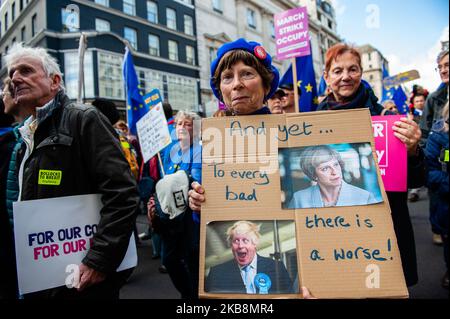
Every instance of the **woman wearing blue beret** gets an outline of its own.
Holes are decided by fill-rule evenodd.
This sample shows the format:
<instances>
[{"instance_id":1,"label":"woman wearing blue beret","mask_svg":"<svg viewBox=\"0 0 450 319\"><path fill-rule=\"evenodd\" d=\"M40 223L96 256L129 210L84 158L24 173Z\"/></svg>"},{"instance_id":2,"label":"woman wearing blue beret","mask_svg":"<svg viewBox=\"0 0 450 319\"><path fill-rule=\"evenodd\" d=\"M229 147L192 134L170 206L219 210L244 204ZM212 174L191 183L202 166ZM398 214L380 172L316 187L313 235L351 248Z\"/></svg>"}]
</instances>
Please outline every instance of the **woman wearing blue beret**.
<instances>
[{"instance_id":1,"label":"woman wearing blue beret","mask_svg":"<svg viewBox=\"0 0 450 319\"><path fill-rule=\"evenodd\" d=\"M271 114L269 108L264 106L266 101L274 94L277 89L279 81L279 72L272 64L272 58L260 44L256 42L249 42L242 38L233 42L227 43L220 47L217 54L217 58L211 63L211 74L210 85L215 96L227 106L227 114L243 116L245 115ZM189 191L189 203L192 210L200 213L202 204L205 200L204 189L199 183L195 182L191 185L193 189ZM305 297L309 296L307 289L301 288Z\"/></svg>"}]
</instances>

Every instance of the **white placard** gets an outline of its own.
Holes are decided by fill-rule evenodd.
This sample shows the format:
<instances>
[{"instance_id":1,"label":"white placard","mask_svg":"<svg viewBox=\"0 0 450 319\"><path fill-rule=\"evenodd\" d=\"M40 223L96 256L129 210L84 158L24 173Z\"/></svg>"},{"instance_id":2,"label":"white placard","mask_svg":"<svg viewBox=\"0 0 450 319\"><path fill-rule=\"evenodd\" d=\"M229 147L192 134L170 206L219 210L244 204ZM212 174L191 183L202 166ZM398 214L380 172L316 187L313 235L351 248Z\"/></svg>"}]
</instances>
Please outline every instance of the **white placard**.
<instances>
[{"instance_id":1,"label":"white placard","mask_svg":"<svg viewBox=\"0 0 450 319\"><path fill-rule=\"evenodd\" d=\"M142 153L145 163L165 147L171 143L171 138L166 119L164 113L162 103L160 102L155 106L144 116L136 123L137 132Z\"/></svg>"},{"instance_id":2,"label":"white placard","mask_svg":"<svg viewBox=\"0 0 450 319\"><path fill-rule=\"evenodd\" d=\"M79 265L90 247L90 241L100 219L100 211L102 207L101 195L96 194L84 195L15 202L13 203L14 217L14 230L19 290L21 294L29 293L65 285L65 280L72 273L66 272L67 265ZM117 271L128 269L137 266L137 254L134 234L132 234L126 254Z\"/></svg>"}]
</instances>

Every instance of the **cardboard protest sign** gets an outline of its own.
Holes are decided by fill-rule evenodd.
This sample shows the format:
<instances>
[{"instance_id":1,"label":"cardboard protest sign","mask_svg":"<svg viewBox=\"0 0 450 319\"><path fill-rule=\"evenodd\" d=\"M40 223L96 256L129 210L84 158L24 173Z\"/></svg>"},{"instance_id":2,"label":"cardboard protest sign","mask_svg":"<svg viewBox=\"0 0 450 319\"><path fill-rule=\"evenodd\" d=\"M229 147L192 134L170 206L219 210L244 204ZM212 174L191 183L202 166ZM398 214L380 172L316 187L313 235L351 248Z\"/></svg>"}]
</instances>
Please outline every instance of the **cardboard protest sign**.
<instances>
[{"instance_id":1,"label":"cardboard protest sign","mask_svg":"<svg viewBox=\"0 0 450 319\"><path fill-rule=\"evenodd\" d=\"M386 191L399 192L403 192L407 191L407 153L405 145L395 136L392 128L395 122L400 120L403 115L392 115L388 116L372 116L372 124L376 150L380 171Z\"/></svg>"},{"instance_id":2,"label":"cardboard protest sign","mask_svg":"<svg viewBox=\"0 0 450 319\"><path fill-rule=\"evenodd\" d=\"M202 123L202 177L206 200L202 208L200 254L199 295L206 298L301 298L297 287L306 286L317 298L359 298L404 297L408 296L390 210L377 162L370 113L365 109L318 112L298 114L247 116L205 119ZM257 221L257 223L279 221L295 222L295 247L297 262L298 280L293 279L293 290L270 291L266 294L249 290L243 264L252 250L246 248L233 253L228 227L239 221ZM283 207L283 203L290 203L295 192L327 182L330 189L338 190L335 202L327 201L327 194L321 195L320 204L303 207ZM343 205L337 205L343 193L344 183L353 190L368 197L366 202L348 201ZM227 262L235 265L235 272L216 277L215 286L208 278L210 271ZM329 157L313 156L314 160L307 166L299 164L306 152L319 145L329 153ZM227 280L236 282L242 280L239 292L225 291L219 283ZM283 263L283 268L289 269L289 258L272 253L272 259ZM213 241L221 240L220 250L226 255L211 254ZM317 178L305 176L308 169L322 175L327 175L329 179ZM271 275L264 271L272 283L280 274ZM255 276L260 272L257 265L254 271ZM274 235L273 244L280 243ZM213 225L223 225L216 230ZM291 180L285 181L288 173ZM228 247L224 238L228 238ZM308 202L302 198L301 203Z\"/></svg>"},{"instance_id":3,"label":"cardboard protest sign","mask_svg":"<svg viewBox=\"0 0 450 319\"><path fill-rule=\"evenodd\" d=\"M275 30L276 54L277 58L281 60L303 56L311 54L311 50L309 41L308 22L308 15L306 6L288 10L274 15Z\"/></svg>"},{"instance_id":4,"label":"cardboard protest sign","mask_svg":"<svg viewBox=\"0 0 450 319\"><path fill-rule=\"evenodd\" d=\"M158 90L156 89L144 96L144 102L149 106L149 110L136 124L140 144L144 161L145 163L165 147L171 143L171 138L164 112L160 95Z\"/></svg>"},{"instance_id":5,"label":"cardboard protest sign","mask_svg":"<svg viewBox=\"0 0 450 319\"><path fill-rule=\"evenodd\" d=\"M102 207L100 195L93 194L16 202L13 204L14 214L14 230L18 279L20 293L24 294L66 285L68 279L73 277L74 267L80 264L90 247L90 242L97 229L97 225L100 219L99 213ZM127 252L117 271L128 269L137 266L137 255L134 235L131 235Z\"/></svg>"}]
</instances>

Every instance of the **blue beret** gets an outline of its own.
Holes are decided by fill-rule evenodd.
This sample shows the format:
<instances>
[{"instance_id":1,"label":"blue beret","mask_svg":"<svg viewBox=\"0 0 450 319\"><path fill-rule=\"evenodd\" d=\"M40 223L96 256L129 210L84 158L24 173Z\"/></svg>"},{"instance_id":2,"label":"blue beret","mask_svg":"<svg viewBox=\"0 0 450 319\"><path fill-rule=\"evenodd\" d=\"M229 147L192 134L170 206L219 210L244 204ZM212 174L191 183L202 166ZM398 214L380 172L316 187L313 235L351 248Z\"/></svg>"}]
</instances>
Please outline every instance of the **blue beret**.
<instances>
[{"instance_id":1,"label":"blue beret","mask_svg":"<svg viewBox=\"0 0 450 319\"><path fill-rule=\"evenodd\" d=\"M225 44L220 47L217 53L217 58L212 62L211 67L211 72L210 85L214 94L217 98L223 102L219 92L215 86L213 82L214 74L219 63L222 58L226 53L230 51L239 49L247 51L255 56L274 76L270 86L272 86L268 94L265 98L266 100L270 98L274 94L277 89L279 80L279 73L276 67L272 65L272 58L261 45L262 44L253 41L247 42L245 39L241 38L233 42L230 42Z\"/></svg>"}]
</instances>

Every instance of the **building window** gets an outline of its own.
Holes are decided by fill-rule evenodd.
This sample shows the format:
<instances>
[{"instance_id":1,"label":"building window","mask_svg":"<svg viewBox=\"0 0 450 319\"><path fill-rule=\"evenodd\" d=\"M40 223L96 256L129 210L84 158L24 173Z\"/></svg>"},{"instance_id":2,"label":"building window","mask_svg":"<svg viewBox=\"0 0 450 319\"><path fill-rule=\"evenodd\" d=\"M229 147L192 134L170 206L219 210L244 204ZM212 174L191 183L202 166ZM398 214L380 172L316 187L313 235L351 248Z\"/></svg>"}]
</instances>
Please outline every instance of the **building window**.
<instances>
[{"instance_id":1,"label":"building window","mask_svg":"<svg viewBox=\"0 0 450 319\"><path fill-rule=\"evenodd\" d=\"M15 20L15 10L16 6L14 1L11 6L11 14L12 24Z\"/></svg>"},{"instance_id":2,"label":"building window","mask_svg":"<svg viewBox=\"0 0 450 319\"><path fill-rule=\"evenodd\" d=\"M124 99L123 83L122 74L122 64L123 56L101 52L98 52L98 68L99 90L99 95L106 98L119 99Z\"/></svg>"},{"instance_id":3,"label":"building window","mask_svg":"<svg viewBox=\"0 0 450 319\"><path fill-rule=\"evenodd\" d=\"M158 23L158 6L156 2L152 1L147 1L147 17L148 21L155 23Z\"/></svg>"},{"instance_id":4,"label":"building window","mask_svg":"<svg viewBox=\"0 0 450 319\"><path fill-rule=\"evenodd\" d=\"M66 90L68 96L73 99L77 98L78 92L78 86L79 64L78 52L74 51L75 52L69 52L64 54L64 79ZM85 98L91 98L95 96L94 91L94 83L93 64L92 51L86 51L84 57L84 88L82 94Z\"/></svg>"},{"instance_id":5,"label":"building window","mask_svg":"<svg viewBox=\"0 0 450 319\"><path fill-rule=\"evenodd\" d=\"M136 9L135 0L123 0L123 12L130 15L136 15Z\"/></svg>"},{"instance_id":6,"label":"building window","mask_svg":"<svg viewBox=\"0 0 450 319\"><path fill-rule=\"evenodd\" d=\"M9 50L9 48L7 45L5 48L5 55L7 55Z\"/></svg>"},{"instance_id":7,"label":"building window","mask_svg":"<svg viewBox=\"0 0 450 319\"><path fill-rule=\"evenodd\" d=\"M169 59L174 61L178 61L179 60L178 51L178 44L176 41L170 40L168 42L169 55Z\"/></svg>"},{"instance_id":8,"label":"building window","mask_svg":"<svg viewBox=\"0 0 450 319\"><path fill-rule=\"evenodd\" d=\"M269 26L270 34L272 38L275 38L275 30L274 21L272 20L269 21Z\"/></svg>"},{"instance_id":9,"label":"building window","mask_svg":"<svg viewBox=\"0 0 450 319\"><path fill-rule=\"evenodd\" d=\"M32 17L31 28L32 26L32 37L34 37L36 33L37 29L37 16L35 13Z\"/></svg>"},{"instance_id":10,"label":"building window","mask_svg":"<svg viewBox=\"0 0 450 319\"><path fill-rule=\"evenodd\" d=\"M149 47L149 54L155 56L160 56L160 44L159 37L155 35L150 34L148 37Z\"/></svg>"},{"instance_id":11,"label":"building window","mask_svg":"<svg viewBox=\"0 0 450 319\"><path fill-rule=\"evenodd\" d=\"M195 65L195 50L193 46L187 45L186 48L186 63L191 65Z\"/></svg>"},{"instance_id":12,"label":"building window","mask_svg":"<svg viewBox=\"0 0 450 319\"><path fill-rule=\"evenodd\" d=\"M187 109L194 112L198 111L198 96L197 83L196 79L183 77L173 74L169 74L171 75L167 75L167 94L168 100L174 108L180 108Z\"/></svg>"},{"instance_id":13,"label":"building window","mask_svg":"<svg viewBox=\"0 0 450 319\"><path fill-rule=\"evenodd\" d=\"M164 78L163 73L156 71L140 68L136 67L136 71L138 75L139 79L139 82L144 91L145 92L149 92L154 89L158 89L160 92L161 96L164 96Z\"/></svg>"},{"instance_id":14,"label":"building window","mask_svg":"<svg viewBox=\"0 0 450 319\"><path fill-rule=\"evenodd\" d=\"M215 48L211 47L209 47L209 61L211 65L212 63L216 57L217 55L217 50Z\"/></svg>"},{"instance_id":15,"label":"building window","mask_svg":"<svg viewBox=\"0 0 450 319\"><path fill-rule=\"evenodd\" d=\"M333 29L333 25L331 21L331 20L328 19L328 27L331 29Z\"/></svg>"},{"instance_id":16,"label":"building window","mask_svg":"<svg viewBox=\"0 0 450 319\"><path fill-rule=\"evenodd\" d=\"M247 25L251 28L256 29L256 22L255 15L255 11L251 10L252 9L247 8Z\"/></svg>"},{"instance_id":17,"label":"building window","mask_svg":"<svg viewBox=\"0 0 450 319\"><path fill-rule=\"evenodd\" d=\"M222 4L222 0L212 0L213 10L219 13L223 13Z\"/></svg>"},{"instance_id":18,"label":"building window","mask_svg":"<svg viewBox=\"0 0 450 319\"><path fill-rule=\"evenodd\" d=\"M135 29L128 27L124 27L124 38L128 40L133 48L137 50L137 32Z\"/></svg>"},{"instance_id":19,"label":"building window","mask_svg":"<svg viewBox=\"0 0 450 319\"><path fill-rule=\"evenodd\" d=\"M192 17L188 15L184 15L184 32L189 35L194 35L194 30L193 19Z\"/></svg>"},{"instance_id":20,"label":"building window","mask_svg":"<svg viewBox=\"0 0 450 319\"><path fill-rule=\"evenodd\" d=\"M317 18L320 23L322 18L322 17L321 13L317 12Z\"/></svg>"},{"instance_id":21,"label":"building window","mask_svg":"<svg viewBox=\"0 0 450 319\"><path fill-rule=\"evenodd\" d=\"M7 31L8 27L8 13L7 11L4 15L4 20L5 32Z\"/></svg>"},{"instance_id":22,"label":"building window","mask_svg":"<svg viewBox=\"0 0 450 319\"><path fill-rule=\"evenodd\" d=\"M15 36L12 40L12 45L14 45L16 41L16 37Z\"/></svg>"},{"instance_id":23,"label":"building window","mask_svg":"<svg viewBox=\"0 0 450 319\"><path fill-rule=\"evenodd\" d=\"M110 31L110 23L109 21L97 18L95 20L95 30L101 32L106 32Z\"/></svg>"},{"instance_id":24,"label":"building window","mask_svg":"<svg viewBox=\"0 0 450 319\"><path fill-rule=\"evenodd\" d=\"M21 29L21 41L24 42L26 41L26 28L24 25Z\"/></svg>"},{"instance_id":25,"label":"building window","mask_svg":"<svg viewBox=\"0 0 450 319\"><path fill-rule=\"evenodd\" d=\"M371 61L371 52L368 52L368 61Z\"/></svg>"},{"instance_id":26,"label":"building window","mask_svg":"<svg viewBox=\"0 0 450 319\"><path fill-rule=\"evenodd\" d=\"M109 7L109 0L95 0L95 3L100 4L104 6Z\"/></svg>"},{"instance_id":27,"label":"building window","mask_svg":"<svg viewBox=\"0 0 450 319\"><path fill-rule=\"evenodd\" d=\"M74 11L70 12L66 11L66 8L61 8L62 27L62 31L65 32L74 32L78 31L78 26L77 19L78 21L78 16L77 12Z\"/></svg>"},{"instance_id":28,"label":"building window","mask_svg":"<svg viewBox=\"0 0 450 319\"><path fill-rule=\"evenodd\" d=\"M23 0L20 0L19 5L19 11L21 12L23 9Z\"/></svg>"},{"instance_id":29,"label":"building window","mask_svg":"<svg viewBox=\"0 0 450 319\"><path fill-rule=\"evenodd\" d=\"M174 30L177 30L176 12L175 10L170 8L166 8L166 15L167 23L167 27Z\"/></svg>"}]
</instances>

